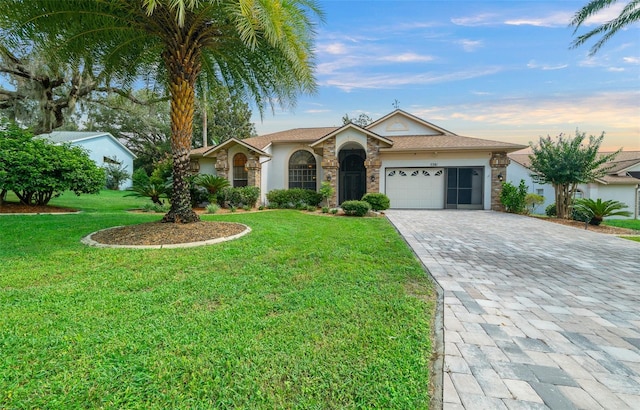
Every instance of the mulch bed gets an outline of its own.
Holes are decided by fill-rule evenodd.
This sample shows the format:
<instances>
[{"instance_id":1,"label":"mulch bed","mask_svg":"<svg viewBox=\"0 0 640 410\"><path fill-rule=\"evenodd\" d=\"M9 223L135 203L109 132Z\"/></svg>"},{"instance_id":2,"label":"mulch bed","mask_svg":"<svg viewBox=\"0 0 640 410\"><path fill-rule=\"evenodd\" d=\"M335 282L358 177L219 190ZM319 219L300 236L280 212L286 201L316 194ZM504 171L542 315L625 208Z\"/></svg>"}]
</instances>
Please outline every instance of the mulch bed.
<instances>
[{"instance_id":1,"label":"mulch bed","mask_svg":"<svg viewBox=\"0 0 640 410\"><path fill-rule=\"evenodd\" d=\"M91 239L101 244L116 245L165 245L198 242L206 241L235 235L245 231L246 227L238 223L218 222L201 221L187 224L154 222L113 228L101 231L92 235Z\"/></svg>"},{"instance_id":2,"label":"mulch bed","mask_svg":"<svg viewBox=\"0 0 640 410\"><path fill-rule=\"evenodd\" d=\"M587 225L586 229L595 232L607 234L622 235L640 235L640 232L635 230L611 226L601 225L596 226L592 225ZM554 218L542 218L536 217L537 219L549 222L560 224L577 228L585 230L585 223L579 221L562 219Z\"/></svg>"},{"instance_id":3,"label":"mulch bed","mask_svg":"<svg viewBox=\"0 0 640 410\"><path fill-rule=\"evenodd\" d=\"M53 213L57 213L78 212L78 210L69 208L58 207L49 205L41 206L36 206L26 205L16 202L3 202L0 206L0 214L6 214L19 213L32 214Z\"/></svg>"}]
</instances>

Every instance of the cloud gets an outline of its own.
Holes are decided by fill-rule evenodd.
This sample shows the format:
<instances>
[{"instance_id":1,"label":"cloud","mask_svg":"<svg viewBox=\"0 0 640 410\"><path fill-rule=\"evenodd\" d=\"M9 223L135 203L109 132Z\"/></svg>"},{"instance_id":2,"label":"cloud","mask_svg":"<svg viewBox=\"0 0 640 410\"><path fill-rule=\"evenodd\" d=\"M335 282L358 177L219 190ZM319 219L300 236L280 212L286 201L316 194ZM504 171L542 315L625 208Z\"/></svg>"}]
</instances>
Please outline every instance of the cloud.
<instances>
[{"instance_id":1,"label":"cloud","mask_svg":"<svg viewBox=\"0 0 640 410\"><path fill-rule=\"evenodd\" d=\"M385 61L401 63L426 62L434 60L434 57L426 55L421 55L414 53L403 53L403 54L383 56L384 57L378 58L382 61Z\"/></svg>"},{"instance_id":2,"label":"cloud","mask_svg":"<svg viewBox=\"0 0 640 410\"><path fill-rule=\"evenodd\" d=\"M310 109L303 112L311 114L323 113L332 112L332 110L330 109Z\"/></svg>"},{"instance_id":3,"label":"cloud","mask_svg":"<svg viewBox=\"0 0 640 410\"><path fill-rule=\"evenodd\" d=\"M344 43L334 42L335 43L324 44L318 45L317 50L318 52L333 55L340 55L348 53L348 47Z\"/></svg>"},{"instance_id":4,"label":"cloud","mask_svg":"<svg viewBox=\"0 0 640 410\"><path fill-rule=\"evenodd\" d=\"M574 14L570 12L557 12L546 16L532 17L508 19L504 21L504 24L518 26L523 25L527 25L539 27L566 27L570 22Z\"/></svg>"},{"instance_id":5,"label":"cloud","mask_svg":"<svg viewBox=\"0 0 640 410\"><path fill-rule=\"evenodd\" d=\"M540 64L536 62L534 61L536 60L531 60L527 65L528 68L535 69L540 69L545 71L550 70L556 70L563 69L568 67L568 64L558 64L554 65L546 64Z\"/></svg>"},{"instance_id":6,"label":"cloud","mask_svg":"<svg viewBox=\"0 0 640 410\"><path fill-rule=\"evenodd\" d=\"M526 143L542 135L556 135L561 132L572 134L577 127L588 134L599 135L603 130L606 134L605 141L608 146L623 146L627 149L640 149L640 118L636 102L640 99L640 91L623 91L596 93L579 97L572 95L559 95L541 98L518 98L487 101L469 104L433 107L412 110L413 114L425 119L439 121L440 125L457 133L490 138L502 134L513 142Z\"/></svg>"},{"instance_id":7,"label":"cloud","mask_svg":"<svg viewBox=\"0 0 640 410\"><path fill-rule=\"evenodd\" d=\"M497 14L487 13L475 15L473 16L456 18L452 18L451 22L456 25L473 27L477 26L492 25L501 23L500 19L499 19Z\"/></svg>"},{"instance_id":8,"label":"cloud","mask_svg":"<svg viewBox=\"0 0 640 410\"><path fill-rule=\"evenodd\" d=\"M626 63L631 64L640 64L640 58L636 57L623 57L623 61Z\"/></svg>"},{"instance_id":9,"label":"cloud","mask_svg":"<svg viewBox=\"0 0 640 410\"><path fill-rule=\"evenodd\" d=\"M614 19L618 17L623 9L630 1L623 1L618 3L615 3L608 7L603 9L596 14L590 17L585 21L584 25L587 26L600 25Z\"/></svg>"},{"instance_id":10,"label":"cloud","mask_svg":"<svg viewBox=\"0 0 640 410\"><path fill-rule=\"evenodd\" d=\"M480 40L473 40L464 39L456 41L456 43L461 45L465 52L472 52L484 46L483 42Z\"/></svg>"},{"instance_id":11,"label":"cloud","mask_svg":"<svg viewBox=\"0 0 640 410\"><path fill-rule=\"evenodd\" d=\"M371 74L365 76L357 73L343 74L339 74L327 79L320 81L320 85L327 86L336 87L345 91L349 92L355 89L389 89L398 88L406 86L413 86L453 82L475 78L499 73L504 68L497 66L493 67L485 67L477 69L463 70L440 74L429 72L425 73L411 74L404 73L382 74L375 75Z\"/></svg>"}]
</instances>

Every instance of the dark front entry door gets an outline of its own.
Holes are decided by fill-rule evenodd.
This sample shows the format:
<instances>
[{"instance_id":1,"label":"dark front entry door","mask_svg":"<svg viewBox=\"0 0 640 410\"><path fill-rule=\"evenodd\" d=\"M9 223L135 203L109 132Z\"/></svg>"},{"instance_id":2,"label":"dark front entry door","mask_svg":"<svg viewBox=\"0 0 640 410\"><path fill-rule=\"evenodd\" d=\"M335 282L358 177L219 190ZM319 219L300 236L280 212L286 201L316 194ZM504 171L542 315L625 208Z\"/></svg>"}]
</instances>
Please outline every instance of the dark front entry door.
<instances>
[{"instance_id":1,"label":"dark front entry door","mask_svg":"<svg viewBox=\"0 0 640 410\"><path fill-rule=\"evenodd\" d=\"M365 151L361 150L340 151L340 186L339 188L340 194L339 203L349 200L360 200L366 191L366 168L364 167Z\"/></svg>"}]
</instances>

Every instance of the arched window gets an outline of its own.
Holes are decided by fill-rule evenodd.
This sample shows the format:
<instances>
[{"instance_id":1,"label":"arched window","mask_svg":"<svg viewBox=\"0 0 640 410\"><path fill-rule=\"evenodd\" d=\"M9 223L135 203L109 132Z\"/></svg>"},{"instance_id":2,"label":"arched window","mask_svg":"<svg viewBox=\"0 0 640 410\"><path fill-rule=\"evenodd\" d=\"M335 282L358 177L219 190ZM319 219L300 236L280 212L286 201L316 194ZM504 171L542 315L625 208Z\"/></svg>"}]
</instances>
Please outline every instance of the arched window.
<instances>
[{"instance_id":1,"label":"arched window","mask_svg":"<svg viewBox=\"0 0 640 410\"><path fill-rule=\"evenodd\" d=\"M248 175L246 167L247 158L245 154L239 153L234 156L233 161L233 187L240 187L247 186L248 182Z\"/></svg>"},{"instance_id":2,"label":"arched window","mask_svg":"<svg viewBox=\"0 0 640 410\"><path fill-rule=\"evenodd\" d=\"M314 156L310 152L303 150L298 150L290 157L289 164L289 188L300 188L313 190L317 190L316 177L316 161Z\"/></svg>"}]
</instances>

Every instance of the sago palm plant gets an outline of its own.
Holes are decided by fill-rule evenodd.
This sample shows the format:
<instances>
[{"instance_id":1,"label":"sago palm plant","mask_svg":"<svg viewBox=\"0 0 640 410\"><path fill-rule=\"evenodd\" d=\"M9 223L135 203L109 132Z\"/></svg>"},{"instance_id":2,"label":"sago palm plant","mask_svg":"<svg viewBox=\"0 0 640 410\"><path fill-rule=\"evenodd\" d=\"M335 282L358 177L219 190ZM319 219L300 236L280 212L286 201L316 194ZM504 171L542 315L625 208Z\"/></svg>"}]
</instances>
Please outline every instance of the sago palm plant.
<instances>
[{"instance_id":1,"label":"sago palm plant","mask_svg":"<svg viewBox=\"0 0 640 410\"><path fill-rule=\"evenodd\" d=\"M591 218L588 224L599 226L605 217L618 216L632 216L631 212L623 210L628 206L620 201L610 200L603 201L599 198L596 200L584 198L575 200L574 210Z\"/></svg>"}]
</instances>

